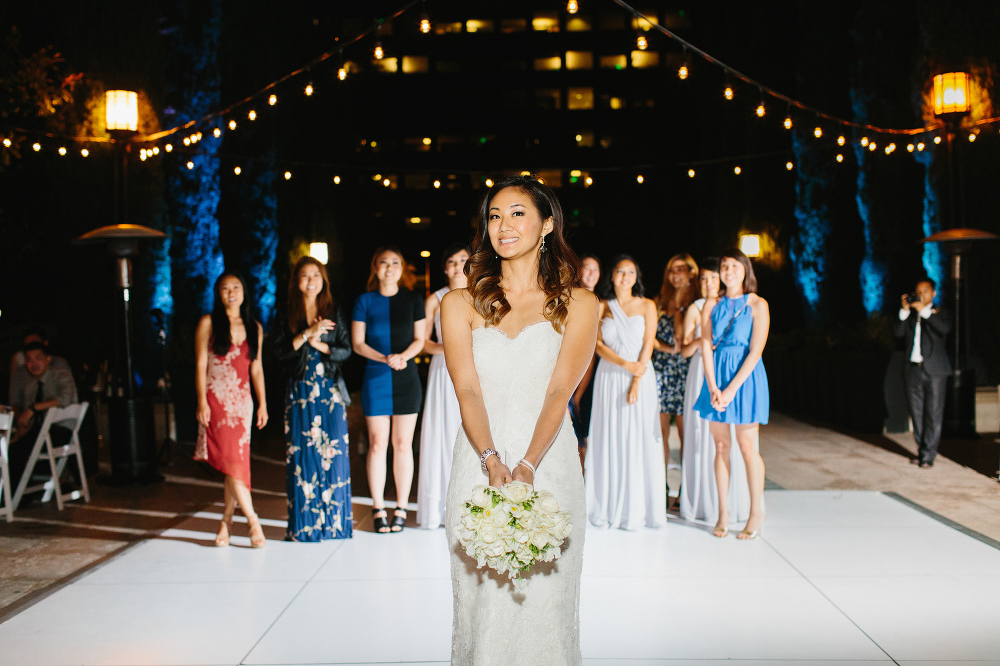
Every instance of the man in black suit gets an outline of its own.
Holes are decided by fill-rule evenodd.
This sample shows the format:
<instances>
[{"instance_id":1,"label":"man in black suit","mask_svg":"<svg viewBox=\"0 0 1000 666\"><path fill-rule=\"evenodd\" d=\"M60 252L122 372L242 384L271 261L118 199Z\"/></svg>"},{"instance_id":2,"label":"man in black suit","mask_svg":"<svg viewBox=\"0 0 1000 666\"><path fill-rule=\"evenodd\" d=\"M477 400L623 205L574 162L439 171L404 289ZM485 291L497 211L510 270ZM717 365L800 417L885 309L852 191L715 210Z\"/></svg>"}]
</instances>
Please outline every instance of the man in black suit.
<instances>
[{"instance_id":1,"label":"man in black suit","mask_svg":"<svg viewBox=\"0 0 1000 666\"><path fill-rule=\"evenodd\" d=\"M952 372L952 366L946 350L946 338L952 327L951 318L947 311L933 306L936 285L931 279L925 278L917 283L914 295L902 295L898 321L895 326L895 336L903 339L909 362L905 371L907 395L912 422L914 438L918 446L918 455L910 461L923 468L931 467L937 454L943 418L947 381Z\"/></svg>"}]
</instances>

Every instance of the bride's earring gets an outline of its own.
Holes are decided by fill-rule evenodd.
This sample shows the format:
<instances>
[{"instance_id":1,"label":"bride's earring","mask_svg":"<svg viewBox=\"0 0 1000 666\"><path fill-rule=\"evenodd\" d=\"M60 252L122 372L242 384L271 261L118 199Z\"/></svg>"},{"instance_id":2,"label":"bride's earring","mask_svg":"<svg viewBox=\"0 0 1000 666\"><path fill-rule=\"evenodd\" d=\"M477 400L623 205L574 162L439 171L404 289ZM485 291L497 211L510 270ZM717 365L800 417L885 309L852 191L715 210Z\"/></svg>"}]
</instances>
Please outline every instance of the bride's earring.
<instances>
[{"instance_id":1,"label":"bride's earring","mask_svg":"<svg viewBox=\"0 0 1000 666\"><path fill-rule=\"evenodd\" d=\"M545 242L545 236L543 236L542 239L541 247L540 251L543 252L547 251L547 248Z\"/></svg>"}]
</instances>

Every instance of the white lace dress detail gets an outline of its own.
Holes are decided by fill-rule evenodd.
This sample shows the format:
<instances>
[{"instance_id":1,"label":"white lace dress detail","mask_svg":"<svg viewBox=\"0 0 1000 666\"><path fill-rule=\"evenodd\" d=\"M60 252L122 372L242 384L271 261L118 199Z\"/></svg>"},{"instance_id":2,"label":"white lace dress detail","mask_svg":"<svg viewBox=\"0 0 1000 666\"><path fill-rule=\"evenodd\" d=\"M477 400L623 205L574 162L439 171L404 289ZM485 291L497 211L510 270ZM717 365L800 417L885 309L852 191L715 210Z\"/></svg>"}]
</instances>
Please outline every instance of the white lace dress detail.
<instances>
[{"instance_id":1,"label":"white lace dress detail","mask_svg":"<svg viewBox=\"0 0 1000 666\"><path fill-rule=\"evenodd\" d=\"M503 666L529 662L551 666L580 665L579 626L580 581L586 521L585 497L576 439L568 415L553 443L536 470L535 488L552 491L563 510L572 510L574 527L558 561L537 565L525 578L529 581L523 592L515 593L509 580L487 569L476 569L476 562L465 554L457 539L458 508L469 499L474 485L489 483L480 466L479 456L461 428L456 442L447 501L446 526L450 551L454 601L452 665ZM497 329L478 328L472 332L474 361L489 418L494 445L504 463L513 468L525 453L533 433L563 340L547 321L525 327L513 340Z\"/></svg>"}]
</instances>

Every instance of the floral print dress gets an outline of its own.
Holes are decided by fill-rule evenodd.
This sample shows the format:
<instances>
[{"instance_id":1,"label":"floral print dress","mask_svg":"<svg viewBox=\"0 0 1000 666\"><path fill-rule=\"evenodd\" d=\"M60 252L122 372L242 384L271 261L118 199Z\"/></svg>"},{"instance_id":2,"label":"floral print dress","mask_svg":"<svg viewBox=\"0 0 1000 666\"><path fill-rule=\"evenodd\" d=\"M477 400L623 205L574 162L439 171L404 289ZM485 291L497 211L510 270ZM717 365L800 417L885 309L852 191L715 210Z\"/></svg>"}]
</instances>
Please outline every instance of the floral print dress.
<instances>
[{"instance_id":1,"label":"floral print dress","mask_svg":"<svg viewBox=\"0 0 1000 666\"><path fill-rule=\"evenodd\" d=\"M690 359L684 357L680 354L672 354L654 351L652 355L652 362L655 374L658 391L660 412L675 415L683 414L686 382ZM675 334L674 317L665 313L660 318L657 325L656 338L667 345L674 345L676 339Z\"/></svg>"},{"instance_id":2,"label":"floral print dress","mask_svg":"<svg viewBox=\"0 0 1000 666\"><path fill-rule=\"evenodd\" d=\"M335 382L326 375L321 353L309 347L306 375L302 380L288 382L285 415L287 452L288 536L297 541L318 541L326 539L351 538L353 529L348 432L345 406Z\"/></svg>"}]
</instances>

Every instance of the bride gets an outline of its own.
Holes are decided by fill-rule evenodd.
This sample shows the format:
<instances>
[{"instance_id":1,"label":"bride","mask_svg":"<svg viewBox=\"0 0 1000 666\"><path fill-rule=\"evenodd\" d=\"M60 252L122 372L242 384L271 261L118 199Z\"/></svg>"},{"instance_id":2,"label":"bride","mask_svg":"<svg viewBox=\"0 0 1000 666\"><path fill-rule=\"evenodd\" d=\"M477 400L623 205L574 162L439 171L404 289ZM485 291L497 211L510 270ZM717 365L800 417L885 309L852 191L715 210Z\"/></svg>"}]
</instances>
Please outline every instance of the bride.
<instances>
[{"instance_id":1,"label":"bride","mask_svg":"<svg viewBox=\"0 0 1000 666\"><path fill-rule=\"evenodd\" d=\"M447 366L457 391L463 423L456 442L446 508L446 526L451 558L454 604L452 665L506 665L527 659L546 664L580 664L579 627L580 581L586 519L585 495L575 436L565 408L589 364L596 344L599 304L594 294L577 286L579 262L563 238L563 215L559 202L550 189L533 177L516 176L499 180L487 193L480 208L479 225L466 267L470 287L449 292L441 303L442 333ZM552 492L564 510L572 511L574 527L558 561L536 565L527 575L524 592L515 592L506 577L488 569L479 569L458 542L459 509L485 477L494 488L515 479Z\"/></svg>"}]
</instances>

